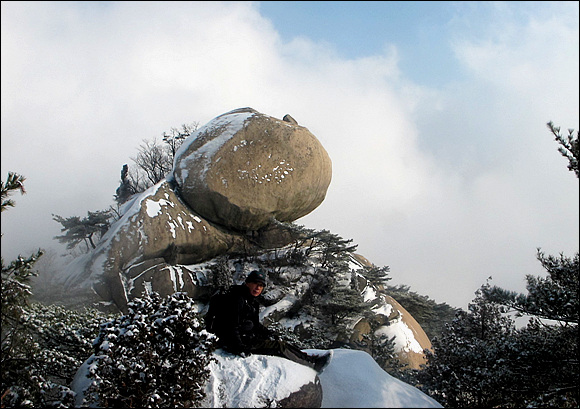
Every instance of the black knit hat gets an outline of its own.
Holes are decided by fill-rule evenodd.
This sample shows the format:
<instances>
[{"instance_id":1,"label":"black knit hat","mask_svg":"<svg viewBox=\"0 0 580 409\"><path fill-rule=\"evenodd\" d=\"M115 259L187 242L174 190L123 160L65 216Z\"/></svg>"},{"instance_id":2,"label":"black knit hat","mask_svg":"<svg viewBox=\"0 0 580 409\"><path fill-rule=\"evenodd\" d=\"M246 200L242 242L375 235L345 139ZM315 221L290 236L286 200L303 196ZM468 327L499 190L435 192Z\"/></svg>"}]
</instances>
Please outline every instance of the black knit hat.
<instances>
[{"instance_id":1,"label":"black knit hat","mask_svg":"<svg viewBox=\"0 0 580 409\"><path fill-rule=\"evenodd\" d=\"M265 286L266 286L267 280L266 273L261 270L255 270L251 272L250 272L245 281L248 282L261 283Z\"/></svg>"}]
</instances>

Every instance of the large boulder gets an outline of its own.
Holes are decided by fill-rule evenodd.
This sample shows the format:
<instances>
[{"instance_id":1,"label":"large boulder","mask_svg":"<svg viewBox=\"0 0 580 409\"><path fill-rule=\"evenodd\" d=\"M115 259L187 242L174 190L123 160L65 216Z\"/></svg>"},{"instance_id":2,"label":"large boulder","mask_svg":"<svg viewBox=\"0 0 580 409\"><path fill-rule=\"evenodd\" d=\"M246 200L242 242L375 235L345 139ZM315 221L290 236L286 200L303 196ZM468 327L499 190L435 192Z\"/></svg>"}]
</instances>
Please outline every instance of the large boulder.
<instances>
[{"instance_id":1,"label":"large boulder","mask_svg":"<svg viewBox=\"0 0 580 409\"><path fill-rule=\"evenodd\" d=\"M262 114L251 108L241 108L216 117L187 139L176 154L173 171L168 178L176 183L180 197L196 212L208 220L238 231L252 231L261 229L273 221L292 222L313 211L324 199L331 180L332 167L330 157L317 139L307 128L300 126L289 116L282 120Z\"/></svg>"}]
</instances>

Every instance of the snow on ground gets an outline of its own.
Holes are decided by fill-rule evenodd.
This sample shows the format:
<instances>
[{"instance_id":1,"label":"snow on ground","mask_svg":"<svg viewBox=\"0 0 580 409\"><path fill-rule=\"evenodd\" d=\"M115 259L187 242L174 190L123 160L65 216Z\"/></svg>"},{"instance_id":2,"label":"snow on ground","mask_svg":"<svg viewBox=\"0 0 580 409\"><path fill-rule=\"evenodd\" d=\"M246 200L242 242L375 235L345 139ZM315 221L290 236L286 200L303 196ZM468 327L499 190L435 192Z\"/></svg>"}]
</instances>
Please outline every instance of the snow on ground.
<instances>
[{"instance_id":1,"label":"snow on ground","mask_svg":"<svg viewBox=\"0 0 580 409\"><path fill-rule=\"evenodd\" d=\"M266 407L273 401L282 400L308 383L314 382L317 374L314 370L283 358L263 355L254 355L244 358L238 357L218 349L214 354L216 361L210 364L210 378L206 386L206 396L201 407L216 407L247 408ZM333 349L331 361L322 373L318 374L323 391L322 408L442 408L440 404L416 388L393 377L383 370L379 366L370 355L362 351L346 349ZM71 387L77 394L77 405L81 404L84 391L90 384L87 374L93 358L89 358L81 367L77 373ZM315 355L323 354L328 351L308 348L305 352Z\"/></svg>"},{"instance_id":2,"label":"snow on ground","mask_svg":"<svg viewBox=\"0 0 580 409\"><path fill-rule=\"evenodd\" d=\"M403 408L442 407L439 403L416 388L393 377L383 370L370 355L363 351L344 349L334 349L331 362L319 377L323 388L322 408Z\"/></svg>"},{"instance_id":3,"label":"snow on ground","mask_svg":"<svg viewBox=\"0 0 580 409\"><path fill-rule=\"evenodd\" d=\"M217 361L210 364L211 375L206 388L207 397L201 407L218 407L241 408L266 407L271 400L279 401L287 397L293 392L297 391L304 385L315 382L316 372L312 369L280 357L260 355L252 355L244 359L224 352L220 349L216 351L214 355Z\"/></svg>"},{"instance_id":4,"label":"snow on ground","mask_svg":"<svg viewBox=\"0 0 580 409\"><path fill-rule=\"evenodd\" d=\"M281 400L304 385L314 381L316 371L283 358L258 355L241 358L217 350L215 354L218 363L211 363L212 374L206 391L208 395L203 407L230 407L235 408L264 407L269 399ZM401 408L442 407L440 404L416 388L393 377L379 367L372 357L365 352L347 349L333 349L331 362L319 376L323 392L322 408ZM308 348L307 353L320 355L328 351Z\"/></svg>"}]
</instances>

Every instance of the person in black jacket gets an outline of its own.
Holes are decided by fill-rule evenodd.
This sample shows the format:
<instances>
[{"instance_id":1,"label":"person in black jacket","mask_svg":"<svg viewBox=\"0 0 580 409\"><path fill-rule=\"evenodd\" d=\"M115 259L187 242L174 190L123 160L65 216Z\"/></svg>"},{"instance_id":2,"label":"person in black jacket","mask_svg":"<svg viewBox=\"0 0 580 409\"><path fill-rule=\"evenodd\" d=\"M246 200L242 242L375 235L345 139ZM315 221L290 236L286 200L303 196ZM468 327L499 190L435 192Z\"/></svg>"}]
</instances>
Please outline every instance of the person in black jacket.
<instances>
[{"instance_id":1,"label":"person in black jacket","mask_svg":"<svg viewBox=\"0 0 580 409\"><path fill-rule=\"evenodd\" d=\"M207 330L215 334L218 338L218 346L231 353L244 357L254 354L259 354L279 356L310 367L319 372L323 370L330 358L330 353L323 355L310 355L302 351L298 347L277 338L273 332L259 322L259 305L257 298L265 288L267 280L264 271L253 270L247 277L244 284L231 286L227 292L217 297L213 296L205 319Z\"/></svg>"}]
</instances>

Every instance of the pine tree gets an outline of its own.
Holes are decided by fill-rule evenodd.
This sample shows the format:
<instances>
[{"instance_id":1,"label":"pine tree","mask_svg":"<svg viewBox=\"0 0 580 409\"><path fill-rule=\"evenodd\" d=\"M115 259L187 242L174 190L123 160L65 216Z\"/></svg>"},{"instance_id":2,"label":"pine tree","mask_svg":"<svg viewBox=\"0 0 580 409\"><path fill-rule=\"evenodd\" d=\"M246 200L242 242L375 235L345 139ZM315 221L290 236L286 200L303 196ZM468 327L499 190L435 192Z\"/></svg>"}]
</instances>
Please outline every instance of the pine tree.
<instances>
[{"instance_id":1,"label":"pine tree","mask_svg":"<svg viewBox=\"0 0 580 409\"><path fill-rule=\"evenodd\" d=\"M559 257L547 256L538 249L537 258L548 273L547 277L526 276L528 294L521 294L487 284L480 289L475 304L471 304L469 313L459 312L456 319L443 333L440 339L433 339L434 353L427 353L428 363L425 370L418 373L418 379L423 382L422 388L446 406L565 407L577 407L580 402L578 388L578 322L580 307L578 300L578 291L580 276L578 253L572 258L565 257L562 253ZM567 138L560 136L560 129L549 122L548 126L560 146L557 150L569 160L568 169L578 176L578 134L571 129ZM490 325L482 325L478 331L477 318L483 324L483 315L472 309L473 305L501 324L495 336L496 342L481 338L484 333L489 334ZM514 313L516 317L527 316L530 320L527 326L514 330L506 324ZM498 315L503 315L503 325Z\"/></svg>"},{"instance_id":2,"label":"pine tree","mask_svg":"<svg viewBox=\"0 0 580 409\"><path fill-rule=\"evenodd\" d=\"M95 353L89 376L94 381L86 392L85 399L102 407L194 407L205 396L204 387L209 375L208 366L212 359L211 355L215 348L215 336L205 331L201 318L195 311L194 301L184 293L176 293L163 300L156 292L134 300L128 304L128 313L102 326L100 333L95 342Z\"/></svg>"},{"instance_id":3,"label":"pine tree","mask_svg":"<svg viewBox=\"0 0 580 409\"><path fill-rule=\"evenodd\" d=\"M25 258L20 255L6 266L3 258L1 258L1 314L0 318L1 332L1 352L0 361L2 369L1 388L1 397L2 406L30 406L41 399L41 391L34 367L34 358L38 351L38 347L23 322L31 293L29 283L30 277L36 274L33 269L35 263L44 252L40 249L37 253ZM18 189L23 195L26 191L23 184L25 177L9 171L6 183L1 182L1 208L2 212L15 205L14 201L7 198Z\"/></svg>"},{"instance_id":4,"label":"pine tree","mask_svg":"<svg viewBox=\"0 0 580 409\"><path fill-rule=\"evenodd\" d=\"M38 253L27 258L19 257L6 267L2 258L1 293L1 351L0 362L2 370L1 386L2 400L2 406L32 406L36 403L42 402L42 389L40 385L45 380L38 377L35 358L41 352L25 323L29 298L31 294L30 287L28 283L31 276L35 274L33 270L33 265L43 253L39 249Z\"/></svg>"},{"instance_id":5,"label":"pine tree","mask_svg":"<svg viewBox=\"0 0 580 409\"><path fill-rule=\"evenodd\" d=\"M528 325L518 330L517 336L514 342L514 353L509 362L511 368L518 380L517 385L509 399L510 403L514 406L524 407L544 407L577 408L580 402L578 391L578 326L547 325L537 318L531 318Z\"/></svg>"},{"instance_id":6,"label":"pine tree","mask_svg":"<svg viewBox=\"0 0 580 409\"><path fill-rule=\"evenodd\" d=\"M579 378L578 365L578 320L580 308L578 299L579 275L579 257L577 252L574 258L547 256L538 249L537 257L548 274L545 278L530 275L526 276L528 294L520 294L494 286L486 289L484 296L490 302L502 305L519 316L531 317L527 326L519 330L514 341L517 345L518 354L511 359L512 366L519 375L519 389L526 392L520 396L512 398L520 403L543 406L575 407L580 401L577 387Z\"/></svg>"},{"instance_id":7,"label":"pine tree","mask_svg":"<svg viewBox=\"0 0 580 409\"><path fill-rule=\"evenodd\" d=\"M430 339L440 336L446 324L451 322L460 310L459 308L454 308L445 303L437 303L427 296L421 295L413 291L410 291L410 287L405 285L400 285L396 286L386 286L385 293L391 296L408 311L411 316L415 318Z\"/></svg>"},{"instance_id":8,"label":"pine tree","mask_svg":"<svg viewBox=\"0 0 580 409\"><path fill-rule=\"evenodd\" d=\"M547 273L546 277L527 275L527 294L521 294L494 286L486 289L483 295L488 302L502 305L518 316L526 316L530 318L528 325L517 332L514 342L517 353L510 360L512 370L518 374L518 389L521 393L510 398L517 405L570 407L577 407L580 402L578 387L579 378L578 345L578 326L580 307L578 295L580 283L579 252L572 257L545 255L538 247L537 258ZM574 137L574 130L569 128L567 139L560 134L560 128L549 122L548 127L559 145L558 150L568 161L568 169L580 177L578 170L579 149L578 134Z\"/></svg>"},{"instance_id":9,"label":"pine tree","mask_svg":"<svg viewBox=\"0 0 580 409\"><path fill-rule=\"evenodd\" d=\"M343 266L349 262L351 254L356 250L357 245L350 244L354 241L351 239L344 239L338 235L334 234L327 230L321 230L314 236L315 244L315 252L319 254L320 270L331 269Z\"/></svg>"},{"instance_id":10,"label":"pine tree","mask_svg":"<svg viewBox=\"0 0 580 409\"><path fill-rule=\"evenodd\" d=\"M15 192L13 191L19 190L23 194L27 193L24 186L25 177L14 172L9 172L7 178L6 182L1 182L1 197L0 195L1 203L1 212L5 211L9 207L14 207L15 203L12 199L8 199L9 196Z\"/></svg>"},{"instance_id":11,"label":"pine tree","mask_svg":"<svg viewBox=\"0 0 580 409\"><path fill-rule=\"evenodd\" d=\"M215 290L214 292L218 292L222 293L226 291L233 283L233 278L228 265L228 258L226 255L222 255L215 258L214 260L215 262L209 266L209 268L212 274L212 285Z\"/></svg>"},{"instance_id":12,"label":"pine tree","mask_svg":"<svg viewBox=\"0 0 580 409\"><path fill-rule=\"evenodd\" d=\"M31 293L28 279L35 274L33 268L34 264L42 254L41 249L37 253L25 258L20 255L6 266L3 257L1 261L1 327L1 352L0 361L2 369L1 389L2 399L2 406L9 405L25 405L32 401L35 386L30 380L30 373L27 368L31 358L37 350L34 340L29 335L21 321ZM25 177L13 172L9 172L6 182L1 182L1 208L2 212L15 205L14 201L7 197L19 190L21 194L25 193L24 185Z\"/></svg>"},{"instance_id":13,"label":"pine tree","mask_svg":"<svg viewBox=\"0 0 580 409\"><path fill-rule=\"evenodd\" d=\"M419 386L424 391L446 407L494 407L504 404L504 398L514 384L514 374L503 364L511 354L511 338L515 332L514 320L504 315L504 309L485 300L482 294L490 284L485 284L476 293L476 297L468 307L468 311L459 311L452 323L447 325L441 337L432 340L433 352L426 350L427 364L424 370L417 374Z\"/></svg>"},{"instance_id":14,"label":"pine tree","mask_svg":"<svg viewBox=\"0 0 580 409\"><path fill-rule=\"evenodd\" d=\"M89 251L96 248L96 244L108 230L111 225L110 221L114 216L110 209L102 211L87 212L87 217L82 219L77 216L73 216L66 218L53 214L53 219L62 225L61 231L66 233L62 235L53 237L60 242L67 244L67 249L73 249L82 243L86 243L86 250Z\"/></svg>"},{"instance_id":15,"label":"pine tree","mask_svg":"<svg viewBox=\"0 0 580 409\"><path fill-rule=\"evenodd\" d=\"M562 136L560 132L560 127L556 127L551 120L547 125L553 135L560 146L559 145L558 151L569 161L568 168L571 171L575 172L577 178L580 178L578 163L580 157L579 134L578 130L575 137L573 129L568 129L568 133L567 137Z\"/></svg>"},{"instance_id":16,"label":"pine tree","mask_svg":"<svg viewBox=\"0 0 580 409\"><path fill-rule=\"evenodd\" d=\"M389 338L385 333L377 330L382 326L382 322L372 317L367 317L367 322L369 323L370 329L368 333L362 335L362 341L356 342L356 346L366 351L374 358L378 365L391 375L400 379L406 376L406 365L401 363L395 352L395 342L396 334Z\"/></svg>"},{"instance_id":17,"label":"pine tree","mask_svg":"<svg viewBox=\"0 0 580 409\"><path fill-rule=\"evenodd\" d=\"M368 304L364 302L363 298L359 292L350 288L334 287L330 292L319 299L315 304L317 308L319 308L324 315L330 318L330 322L333 326L337 325L347 317L359 314L368 309Z\"/></svg>"},{"instance_id":18,"label":"pine tree","mask_svg":"<svg viewBox=\"0 0 580 409\"><path fill-rule=\"evenodd\" d=\"M374 266L365 266L360 270L360 274L368 280L371 284L379 289L384 289L384 286L392 279L388 275L390 268L387 266L380 267L372 265Z\"/></svg>"},{"instance_id":19,"label":"pine tree","mask_svg":"<svg viewBox=\"0 0 580 409\"><path fill-rule=\"evenodd\" d=\"M289 265L299 265L305 263L315 249L317 242L315 239L319 233L316 230L307 228L304 226L291 223L289 224L283 224L293 233L294 239L294 243L287 257Z\"/></svg>"},{"instance_id":20,"label":"pine tree","mask_svg":"<svg viewBox=\"0 0 580 409\"><path fill-rule=\"evenodd\" d=\"M34 270L34 265L44 252L40 250L36 253L26 258L19 256L7 266L2 258L1 294L2 302L1 315L2 349L0 359L2 371L1 387L2 399L2 407L60 407L73 406L74 395L68 386L77 369L91 352L92 341L98 332L100 321L105 315L95 310L73 311L56 306L44 306L30 302L31 290L28 280L37 274ZM2 211L15 203L5 199L16 190L24 191L22 183L24 178L10 172L7 184L2 183Z\"/></svg>"},{"instance_id":21,"label":"pine tree","mask_svg":"<svg viewBox=\"0 0 580 409\"><path fill-rule=\"evenodd\" d=\"M580 306L578 297L580 281L579 256L578 252L573 258L567 258L561 253L559 257L547 256L538 248L537 258L549 275L544 278L531 275L526 275L528 294L519 294L513 291L508 291L496 286L490 288L485 294L489 301L502 304L517 312L520 316L525 315L560 322L564 325L577 325L579 320Z\"/></svg>"}]
</instances>

